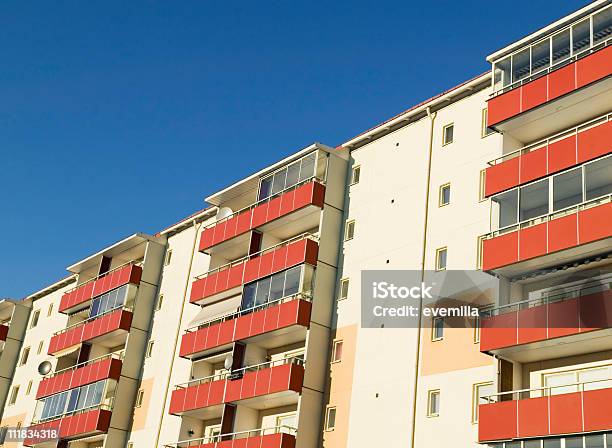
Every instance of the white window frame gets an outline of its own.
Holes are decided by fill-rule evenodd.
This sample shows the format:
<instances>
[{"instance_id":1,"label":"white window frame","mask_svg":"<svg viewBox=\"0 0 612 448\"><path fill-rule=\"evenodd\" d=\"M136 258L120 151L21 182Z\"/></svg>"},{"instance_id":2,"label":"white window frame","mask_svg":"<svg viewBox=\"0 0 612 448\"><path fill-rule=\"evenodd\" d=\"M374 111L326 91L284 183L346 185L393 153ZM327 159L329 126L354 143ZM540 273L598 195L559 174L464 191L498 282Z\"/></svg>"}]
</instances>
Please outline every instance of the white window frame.
<instances>
[{"instance_id":1,"label":"white window frame","mask_svg":"<svg viewBox=\"0 0 612 448\"><path fill-rule=\"evenodd\" d=\"M440 185L439 190L439 200L438 205L439 207L443 207L449 205L451 202L450 193L451 195L451 183L449 182L444 184ZM449 193L449 197L448 202L444 202L444 189L448 189Z\"/></svg>"},{"instance_id":2,"label":"white window frame","mask_svg":"<svg viewBox=\"0 0 612 448\"><path fill-rule=\"evenodd\" d=\"M332 358L331 362L332 364L341 362L342 360L343 348L344 340L342 339L335 339L332 344ZM337 354L338 350L338 346L340 346L340 356L338 359Z\"/></svg>"},{"instance_id":3,"label":"white window frame","mask_svg":"<svg viewBox=\"0 0 612 448\"><path fill-rule=\"evenodd\" d=\"M427 417L439 417L440 413L440 405L441 399L440 401L441 396L440 389L434 389L428 391L427 402ZM438 399L438 407L437 411L433 411L432 408L434 401L433 403L432 397L437 395Z\"/></svg>"},{"instance_id":4,"label":"white window frame","mask_svg":"<svg viewBox=\"0 0 612 448\"><path fill-rule=\"evenodd\" d=\"M360 181L360 177L361 165L356 165L352 167L351 174L351 180L350 185L354 185L359 183Z\"/></svg>"},{"instance_id":5,"label":"white window frame","mask_svg":"<svg viewBox=\"0 0 612 448\"><path fill-rule=\"evenodd\" d=\"M345 277L340 280L338 299L339 300L346 300L348 297L349 289L350 285L350 281L348 277Z\"/></svg>"},{"instance_id":6,"label":"white window frame","mask_svg":"<svg viewBox=\"0 0 612 448\"><path fill-rule=\"evenodd\" d=\"M324 431L329 432L334 431L336 426L337 412L337 408L338 407L329 405L326 407L325 416L325 426ZM330 415L333 410L334 415L334 419L333 426L330 426Z\"/></svg>"},{"instance_id":7,"label":"white window frame","mask_svg":"<svg viewBox=\"0 0 612 448\"><path fill-rule=\"evenodd\" d=\"M435 256L435 270L438 271L443 271L447 269L448 259L448 246L444 246L436 249ZM441 263L440 254L443 252L447 253L446 254L445 264L442 268L440 261Z\"/></svg>"},{"instance_id":8,"label":"white window frame","mask_svg":"<svg viewBox=\"0 0 612 448\"><path fill-rule=\"evenodd\" d=\"M434 317L432 320L432 324L431 341L434 342L440 341L444 339L444 318L442 317ZM443 333L439 336L436 335L438 327L436 325L437 322L441 322L441 333Z\"/></svg>"},{"instance_id":9,"label":"white window frame","mask_svg":"<svg viewBox=\"0 0 612 448\"><path fill-rule=\"evenodd\" d=\"M454 130L454 121L443 126L442 131L442 146L444 147L449 145L453 143L455 135ZM450 140L451 141L446 141L447 129L452 128L452 134L453 134Z\"/></svg>"},{"instance_id":10,"label":"white window frame","mask_svg":"<svg viewBox=\"0 0 612 448\"><path fill-rule=\"evenodd\" d=\"M345 234L344 241L349 241L353 239L355 234L356 220L354 219L350 219L346 221L345 226ZM350 231L349 230L352 226L352 232L348 232Z\"/></svg>"}]
</instances>

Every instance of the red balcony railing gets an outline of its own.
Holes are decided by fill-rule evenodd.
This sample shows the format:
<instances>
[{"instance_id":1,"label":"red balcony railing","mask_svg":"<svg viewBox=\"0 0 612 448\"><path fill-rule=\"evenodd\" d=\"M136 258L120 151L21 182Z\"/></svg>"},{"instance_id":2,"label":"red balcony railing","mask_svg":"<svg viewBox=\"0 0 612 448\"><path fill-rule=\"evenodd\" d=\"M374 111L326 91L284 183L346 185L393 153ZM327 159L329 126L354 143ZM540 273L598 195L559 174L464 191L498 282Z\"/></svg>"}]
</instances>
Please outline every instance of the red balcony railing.
<instances>
[{"instance_id":1,"label":"red balcony railing","mask_svg":"<svg viewBox=\"0 0 612 448\"><path fill-rule=\"evenodd\" d=\"M180 415L186 412L226 403L234 402L259 397L290 391L300 393L302 388L304 372L303 360L297 358L289 358L244 368L230 373L211 376L180 385L172 392L169 413L176 415Z\"/></svg>"},{"instance_id":2,"label":"red balcony railing","mask_svg":"<svg viewBox=\"0 0 612 448\"><path fill-rule=\"evenodd\" d=\"M280 426L278 427L257 429L226 434L182 441L172 444L164 445L164 448L245 448L249 447L266 448L295 448L296 429L288 426Z\"/></svg>"},{"instance_id":3,"label":"red balcony railing","mask_svg":"<svg viewBox=\"0 0 612 448\"><path fill-rule=\"evenodd\" d=\"M506 266L607 238L612 236L612 195L607 195L575 206L505 228L487 235L483 238L482 255L482 269L487 272Z\"/></svg>"},{"instance_id":4,"label":"red balcony railing","mask_svg":"<svg viewBox=\"0 0 612 448\"><path fill-rule=\"evenodd\" d=\"M142 267L133 263L129 263L97 277L65 293L60 300L59 311L64 312L70 311L71 308L84 303L115 288L128 284L132 284L139 285L142 274Z\"/></svg>"},{"instance_id":5,"label":"red balcony railing","mask_svg":"<svg viewBox=\"0 0 612 448\"><path fill-rule=\"evenodd\" d=\"M483 353L519 345L528 344L605 329L612 328L612 292L609 278L604 280L574 287L542 299L530 300L507 305L490 311L481 318L480 349Z\"/></svg>"},{"instance_id":6,"label":"red balcony railing","mask_svg":"<svg viewBox=\"0 0 612 448\"><path fill-rule=\"evenodd\" d=\"M83 410L83 411L57 419L35 424L28 428L32 432L48 429L59 429L59 435L61 439L74 439L99 434L107 433L110 425L111 416L112 412L107 406L101 405L95 407ZM33 438L26 438L23 443L26 446L34 446L44 440Z\"/></svg>"},{"instance_id":7,"label":"red balcony railing","mask_svg":"<svg viewBox=\"0 0 612 448\"><path fill-rule=\"evenodd\" d=\"M0 341L2 342L6 341L6 340L8 333L9 328L8 325L0 324Z\"/></svg>"},{"instance_id":8,"label":"red balcony railing","mask_svg":"<svg viewBox=\"0 0 612 448\"><path fill-rule=\"evenodd\" d=\"M37 389L36 399L38 399L105 379L111 379L118 380L121 374L122 362L122 355L116 354L105 355L57 372L42 379Z\"/></svg>"},{"instance_id":9,"label":"red balcony railing","mask_svg":"<svg viewBox=\"0 0 612 448\"><path fill-rule=\"evenodd\" d=\"M507 154L490 162L486 170L485 183L485 195L489 196L517 186L552 174L610 153L612 149L612 114L608 114L569 130L564 131L548 138Z\"/></svg>"},{"instance_id":10,"label":"red balcony railing","mask_svg":"<svg viewBox=\"0 0 612 448\"><path fill-rule=\"evenodd\" d=\"M479 442L484 442L581 433L608 430L612 429L612 414L609 409L612 398L612 379L561 386L515 391L484 397L479 406ZM569 389L575 388L576 392L562 393Z\"/></svg>"},{"instance_id":11,"label":"red balcony railing","mask_svg":"<svg viewBox=\"0 0 612 448\"><path fill-rule=\"evenodd\" d=\"M109 311L106 313L78 323L59 332L54 334L51 339L48 351L48 354L52 355L65 349L81 343L99 338L106 335L113 334L119 331L128 332L130 328L132 320L132 310L126 307L121 307Z\"/></svg>"},{"instance_id":12,"label":"red balcony railing","mask_svg":"<svg viewBox=\"0 0 612 448\"><path fill-rule=\"evenodd\" d=\"M306 181L288 188L280 194L256 203L208 226L203 230L200 241L199 250L204 251L216 245L257 228L308 206L324 207L325 187L322 182L314 177Z\"/></svg>"},{"instance_id":13,"label":"red balcony railing","mask_svg":"<svg viewBox=\"0 0 612 448\"><path fill-rule=\"evenodd\" d=\"M244 340L267 333L273 332L295 326L309 327L311 311L310 296L305 294L300 294L293 296L287 297L248 309L242 310L219 317L188 330L182 337L179 356L188 358L199 355L211 350L218 349L235 341Z\"/></svg>"},{"instance_id":14,"label":"red balcony railing","mask_svg":"<svg viewBox=\"0 0 612 448\"><path fill-rule=\"evenodd\" d=\"M256 280L290 268L299 264L306 263L316 266L318 251L318 240L313 235L303 234L259 252L240 259L210 271L196 279L192 286L190 298L190 303L196 303L203 299L208 298Z\"/></svg>"},{"instance_id":15,"label":"red balcony railing","mask_svg":"<svg viewBox=\"0 0 612 448\"><path fill-rule=\"evenodd\" d=\"M507 89L502 90L488 101L488 126L493 127L504 121L530 110L534 109L550 101L554 100L607 77L612 73L612 44L595 48L574 57L572 62L555 67L529 80L525 83L516 84Z\"/></svg>"}]
</instances>

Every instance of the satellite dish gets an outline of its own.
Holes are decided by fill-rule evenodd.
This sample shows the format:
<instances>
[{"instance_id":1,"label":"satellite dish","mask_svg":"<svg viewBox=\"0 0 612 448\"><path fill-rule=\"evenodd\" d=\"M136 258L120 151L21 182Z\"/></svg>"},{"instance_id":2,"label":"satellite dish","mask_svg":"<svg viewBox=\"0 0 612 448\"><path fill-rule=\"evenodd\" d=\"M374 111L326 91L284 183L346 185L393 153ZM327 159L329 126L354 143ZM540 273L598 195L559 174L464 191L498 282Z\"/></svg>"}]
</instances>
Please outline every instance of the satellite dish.
<instances>
[{"instance_id":1,"label":"satellite dish","mask_svg":"<svg viewBox=\"0 0 612 448\"><path fill-rule=\"evenodd\" d=\"M228 207L221 207L218 211L216 216L216 220L218 221L228 217L229 216L233 213L232 209Z\"/></svg>"},{"instance_id":2,"label":"satellite dish","mask_svg":"<svg viewBox=\"0 0 612 448\"><path fill-rule=\"evenodd\" d=\"M48 361L44 361L38 365L38 373L42 376L44 376L51 372L52 368L52 364Z\"/></svg>"},{"instance_id":3,"label":"satellite dish","mask_svg":"<svg viewBox=\"0 0 612 448\"><path fill-rule=\"evenodd\" d=\"M224 363L224 367L226 370L230 370L232 367L233 363L233 359L232 355L228 355L225 359Z\"/></svg>"}]
</instances>

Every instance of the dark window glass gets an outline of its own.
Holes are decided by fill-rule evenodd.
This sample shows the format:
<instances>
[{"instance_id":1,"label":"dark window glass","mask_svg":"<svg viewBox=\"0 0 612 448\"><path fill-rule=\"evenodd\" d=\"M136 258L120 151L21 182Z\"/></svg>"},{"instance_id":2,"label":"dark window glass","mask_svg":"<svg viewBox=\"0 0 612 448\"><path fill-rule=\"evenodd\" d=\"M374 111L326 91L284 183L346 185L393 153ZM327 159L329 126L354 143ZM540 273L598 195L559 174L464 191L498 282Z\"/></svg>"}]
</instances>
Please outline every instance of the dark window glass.
<instances>
[{"instance_id":1,"label":"dark window glass","mask_svg":"<svg viewBox=\"0 0 612 448\"><path fill-rule=\"evenodd\" d=\"M272 276L270 296L270 302L281 298L285 295L284 294L285 273L283 272Z\"/></svg>"},{"instance_id":2,"label":"dark window glass","mask_svg":"<svg viewBox=\"0 0 612 448\"><path fill-rule=\"evenodd\" d=\"M272 177L261 180L260 189L258 200L262 200L270 196L272 187Z\"/></svg>"},{"instance_id":3,"label":"dark window glass","mask_svg":"<svg viewBox=\"0 0 612 448\"><path fill-rule=\"evenodd\" d=\"M609 38L612 34L612 8L608 7L603 11L594 15L593 18L593 45L596 45L601 42Z\"/></svg>"},{"instance_id":4,"label":"dark window glass","mask_svg":"<svg viewBox=\"0 0 612 448\"><path fill-rule=\"evenodd\" d=\"M312 153L305 157L301 160L300 177L300 181L306 180L314 176L315 172L315 167L316 153Z\"/></svg>"},{"instance_id":5,"label":"dark window glass","mask_svg":"<svg viewBox=\"0 0 612 448\"><path fill-rule=\"evenodd\" d=\"M553 65L569 57L570 55L570 31L569 29L552 37L552 63Z\"/></svg>"},{"instance_id":6,"label":"dark window glass","mask_svg":"<svg viewBox=\"0 0 612 448\"><path fill-rule=\"evenodd\" d=\"M241 308L244 310L249 309L253 307L255 303L255 298L257 286L257 283L246 284L243 291L242 302Z\"/></svg>"},{"instance_id":7,"label":"dark window glass","mask_svg":"<svg viewBox=\"0 0 612 448\"><path fill-rule=\"evenodd\" d=\"M574 436L572 437L566 437L565 440L565 448L583 448L583 440L582 436Z\"/></svg>"},{"instance_id":8,"label":"dark window glass","mask_svg":"<svg viewBox=\"0 0 612 448\"><path fill-rule=\"evenodd\" d=\"M577 168L557 176L553 177L553 210L560 210L582 202L582 168Z\"/></svg>"},{"instance_id":9,"label":"dark window glass","mask_svg":"<svg viewBox=\"0 0 612 448\"><path fill-rule=\"evenodd\" d=\"M572 26L573 53L574 54L578 53L584 50L590 46L590 21L588 18L577 24Z\"/></svg>"},{"instance_id":10,"label":"dark window glass","mask_svg":"<svg viewBox=\"0 0 612 448\"><path fill-rule=\"evenodd\" d=\"M512 225L517 223L518 211L518 190L514 189L504 193L497 195L492 198L492 201L497 203L499 207L499 227L501 228Z\"/></svg>"},{"instance_id":11,"label":"dark window glass","mask_svg":"<svg viewBox=\"0 0 612 448\"><path fill-rule=\"evenodd\" d=\"M256 296L255 306L263 305L268 302L270 291L271 278L269 277L258 281Z\"/></svg>"},{"instance_id":12,"label":"dark window glass","mask_svg":"<svg viewBox=\"0 0 612 448\"><path fill-rule=\"evenodd\" d=\"M543 180L520 188L520 207L519 220L522 221L532 219L539 216L546 215L549 211L549 194L548 179Z\"/></svg>"},{"instance_id":13,"label":"dark window glass","mask_svg":"<svg viewBox=\"0 0 612 448\"><path fill-rule=\"evenodd\" d=\"M607 195L612 194L612 157L607 157L601 160L585 165L585 178L586 200L590 200Z\"/></svg>"},{"instance_id":14,"label":"dark window glass","mask_svg":"<svg viewBox=\"0 0 612 448\"><path fill-rule=\"evenodd\" d=\"M293 295L298 293L299 289L299 285L301 274L301 267L298 266L291 269L286 272L286 278L285 285L284 296L288 296Z\"/></svg>"}]
</instances>

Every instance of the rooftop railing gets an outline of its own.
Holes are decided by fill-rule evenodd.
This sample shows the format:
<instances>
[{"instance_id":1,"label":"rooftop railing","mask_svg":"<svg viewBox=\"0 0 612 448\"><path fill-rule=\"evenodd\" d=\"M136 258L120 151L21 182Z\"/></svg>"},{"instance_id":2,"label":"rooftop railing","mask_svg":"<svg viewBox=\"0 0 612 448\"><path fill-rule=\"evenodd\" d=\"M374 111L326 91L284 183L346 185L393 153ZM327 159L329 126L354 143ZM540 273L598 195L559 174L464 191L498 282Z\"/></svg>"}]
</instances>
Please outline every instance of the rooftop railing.
<instances>
[{"instance_id":1,"label":"rooftop railing","mask_svg":"<svg viewBox=\"0 0 612 448\"><path fill-rule=\"evenodd\" d=\"M294 436L297 434L297 429L289 426L282 425L277 427L256 429L231 433L217 435L200 438L186 440L177 442L178 443L164 445L164 448L184 448L197 447L203 445L210 444L222 441L234 440L255 437L260 437L268 435L281 434L288 434Z\"/></svg>"}]
</instances>

